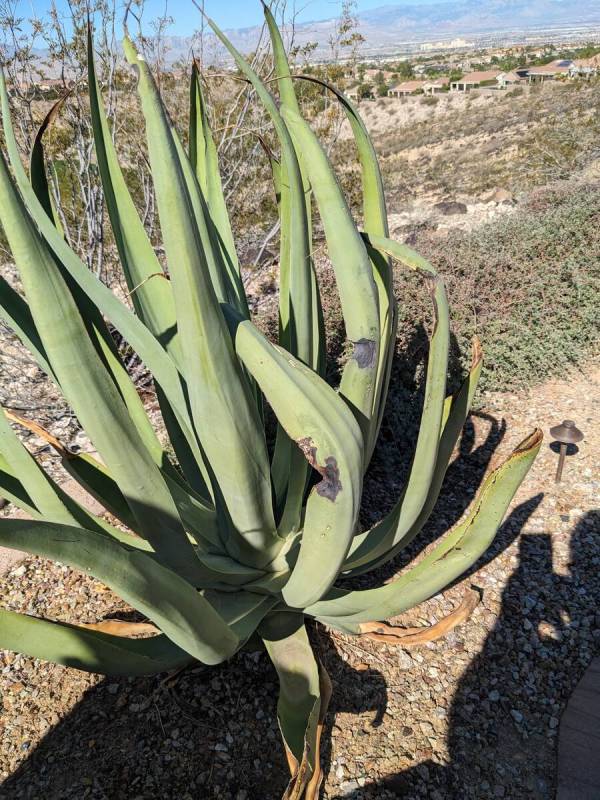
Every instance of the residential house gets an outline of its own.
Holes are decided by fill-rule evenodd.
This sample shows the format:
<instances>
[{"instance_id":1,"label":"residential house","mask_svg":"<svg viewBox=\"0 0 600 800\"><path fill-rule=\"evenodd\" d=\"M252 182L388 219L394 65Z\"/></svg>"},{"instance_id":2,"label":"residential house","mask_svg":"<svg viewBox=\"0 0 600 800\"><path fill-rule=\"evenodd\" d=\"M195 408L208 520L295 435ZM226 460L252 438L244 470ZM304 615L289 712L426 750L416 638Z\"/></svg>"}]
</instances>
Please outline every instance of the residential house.
<instances>
[{"instance_id":1,"label":"residential house","mask_svg":"<svg viewBox=\"0 0 600 800\"><path fill-rule=\"evenodd\" d=\"M545 65L528 67L527 76L530 83L541 83L564 76L568 76L571 68L575 62L567 59L560 60L560 59L551 62Z\"/></svg>"},{"instance_id":2,"label":"residential house","mask_svg":"<svg viewBox=\"0 0 600 800\"><path fill-rule=\"evenodd\" d=\"M65 78L44 78L36 82L35 85L37 89L43 92L48 92L55 91L59 92L63 90L70 90L75 86L75 82L73 79ZM88 83L80 80L80 85L85 85Z\"/></svg>"},{"instance_id":3,"label":"residential house","mask_svg":"<svg viewBox=\"0 0 600 800\"><path fill-rule=\"evenodd\" d=\"M448 90L449 86L449 78L445 77L439 77L441 78L430 79L423 84L423 92L427 95L434 95Z\"/></svg>"},{"instance_id":4,"label":"residential house","mask_svg":"<svg viewBox=\"0 0 600 800\"><path fill-rule=\"evenodd\" d=\"M417 80L409 80L391 87L388 91L388 97L404 97L419 93L424 89L424 82Z\"/></svg>"},{"instance_id":5,"label":"residential house","mask_svg":"<svg viewBox=\"0 0 600 800\"><path fill-rule=\"evenodd\" d=\"M506 89L516 85L525 83L527 79L520 75L515 71L508 72L503 72L498 75L496 79L499 89Z\"/></svg>"},{"instance_id":6,"label":"residential house","mask_svg":"<svg viewBox=\"0 0 600 800\"><path fill-rule=\"evenodd\" d=\"M590 79L600 73L600 54L593 57L585 59L575 59L572 65L569 69L569 77Z\"/></svg>"},{"instance_id":7,"label":"residential house","mask_svg":"<svg viewBox=\"0 0 600 800\"><path fill-rule=\"evenodd\" d=\"M498 75L502 72L499 70L490 70L488 71L478 71L469 73L465 75L458 81L452 82L451 87L451 91L458 91L467 92L473 89L476 89L482 86L495 86Z\"/></svg>"},{"instance_id":8,"label":"residential house","mask_svg":"<svg viewBox=\"0 0 600 800\"><path fill-rule=\"evenodd\" d=\"M394 73L388 70L380 69L376 69L371 68L364 70L363 79L363 82L374 83L381 72L384 82L389 81ZM361 77L359 72L357 69L357 77Z\"/></svg>"}]
</instances>

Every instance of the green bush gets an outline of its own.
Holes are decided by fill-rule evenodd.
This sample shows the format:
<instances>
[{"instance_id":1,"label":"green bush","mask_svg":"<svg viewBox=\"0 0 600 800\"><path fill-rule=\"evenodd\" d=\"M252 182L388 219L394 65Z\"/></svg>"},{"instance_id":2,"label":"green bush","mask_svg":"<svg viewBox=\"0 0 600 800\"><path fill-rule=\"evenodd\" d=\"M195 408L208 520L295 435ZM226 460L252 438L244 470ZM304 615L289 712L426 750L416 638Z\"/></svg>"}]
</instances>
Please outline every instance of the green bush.
<instances>
[{"instance_id":1,"label":"green bush","mask_svg":"<svg viewBox=\"0 0 600 800\"><path fill-rule=\"evenodd\" d=\"M470 337L477 332L486 343L485 366L481 384L487 388L501 390L539 382L572 366L581 365L598 354L598 333L600 326L600 184L563 183L535 193L513 214L466 234L456 231L443 240L429 234L418 236L418 246L446 278L454 313L454 330L458 344L466 361ZM399 297L406 296L404 286L398 285Z\"/></svg>"}]
</instances>

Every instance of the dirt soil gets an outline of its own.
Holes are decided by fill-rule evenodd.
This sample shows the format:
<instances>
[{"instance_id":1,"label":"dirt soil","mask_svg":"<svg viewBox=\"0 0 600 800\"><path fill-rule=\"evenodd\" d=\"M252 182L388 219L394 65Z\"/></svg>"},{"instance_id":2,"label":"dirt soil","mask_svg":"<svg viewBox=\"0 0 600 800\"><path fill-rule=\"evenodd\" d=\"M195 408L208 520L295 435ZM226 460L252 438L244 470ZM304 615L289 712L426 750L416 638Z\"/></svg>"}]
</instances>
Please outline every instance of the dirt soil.
<instances>
[{"instance_id":1,"label":"dirt soil","mask_svg":"<svg viewBox=\"0 0 600 800\"><path fill-rule=\"evenodd\" d=\"M484 598L469 621L443 640L412 651L330 633L321 627L313 631L314 642L335 684L323 753L326 774L323 798L427 798L433 800L504 798L549 800L554 797L557 732L562 711L573 688L600 647L600 506L600 369L594 368L563 381L551 381L524 394L487 394L465 428L458 459L450 468L440 504L418 547L426 547L459 518L483 474L502 459L537 424L547 435L539 457L519 492L491 550L463 581L397 620L400 624L427 625L451 612L468 586L479 586ZM245 653L220 668L196 667L175 676L117 680L41 663L20 655L0 651L0 761L0 798L127 800L218 798L237 800L275 800L281 796L287 778L275 718L276 676L263 653ZM125 604L91 578L41 559L29 558L9 572L0 585L3 607L59 619L91 622L107 616L131 616ZM553 483L558 456L550 444L547 428L565 418L573 418L586 435L577 452L568 456L562 484Z\"/></svg>"}]
</instances>

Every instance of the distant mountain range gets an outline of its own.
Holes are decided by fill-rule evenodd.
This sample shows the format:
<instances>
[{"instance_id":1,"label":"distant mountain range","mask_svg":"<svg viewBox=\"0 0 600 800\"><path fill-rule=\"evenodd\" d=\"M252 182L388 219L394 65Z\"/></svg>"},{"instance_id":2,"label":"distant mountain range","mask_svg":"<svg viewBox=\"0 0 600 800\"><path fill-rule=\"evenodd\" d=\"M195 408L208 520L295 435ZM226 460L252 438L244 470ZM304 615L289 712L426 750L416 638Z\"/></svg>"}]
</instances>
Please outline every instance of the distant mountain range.
<instances>
[{"instance_id":1,"label":"distant mountain range","mask_svg":"<svg viewBox=\"0 0 600 800\"><path fill-rule=\"evenodd\" d=\"M429 41L443 41L458 37L475 37L508 34L518 37L522 33L524 37L531 31L551 31L558 28L573 30L585 28L600 30L600 0L522 0L448 0L425 4L421 4L413 2L384 5L358 14L359 30L365 38L369 52ZM296 26L295 41L300 44L313 41L318 43L317 56L326 56L329 38L335 29L335 19L302 23ZM251 52L256 45L260 31L260 25L248 28L230 29L226 33L241 52ZM176 59L189 54L190 40L185 37L169 37L170 58Z\"/></svg>"},{"instance_id":2,"label":"distant mountain range","mask_svg":"<svg viewBox=\"0 0 600 800\"><path fill-rule=\"evenodd\" d=\"M442 0L424 5L414 1L388 4L358 14L359 29L366 41L360 51L366 56L418 51L423 43L449 42L460 37L481 45L490 45L507 41L546 41L558 38L558 34L576 35L580 38L600 38L600 0L475 0ZM318 45L314 55L315 60L328 58L330 54L329 41L336 28L336 18L302 23L295 26L294 42L297 46L315 41ZM227 29L226 33L238 49L245 54L255 50L261 31L261 25L251 27ZM189 59L193 46L193 38L184 36L165 36L167 64ZM231 59L215 37L210 37L205 55L207 59L228 63ZM46 59L47 50L35 51L41 62Z\"/></svg>"}]
</instances>

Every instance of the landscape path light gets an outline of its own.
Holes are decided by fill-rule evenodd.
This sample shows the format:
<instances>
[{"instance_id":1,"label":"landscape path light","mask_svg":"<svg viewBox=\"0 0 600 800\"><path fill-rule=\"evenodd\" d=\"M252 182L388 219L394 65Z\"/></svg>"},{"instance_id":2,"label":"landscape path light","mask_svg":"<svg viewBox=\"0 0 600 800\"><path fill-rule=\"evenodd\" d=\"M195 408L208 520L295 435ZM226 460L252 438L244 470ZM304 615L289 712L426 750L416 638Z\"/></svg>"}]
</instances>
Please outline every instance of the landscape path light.
<instances>
[{"instance_id":1,"label":"landscape path light","mask_svg":"<svg viewBox=\"0 0 600 800\"><path fill-rule=\"evenodd\" d=\"M554 440L560 442L560 454L555 478L555 482L559 483L561 481L564 463L568 444L575 444L583 439L584 435L576 426L574 420L565 420L559 425L555 426L550 429L550 433Z\"/></svg>"}]
</instances>

